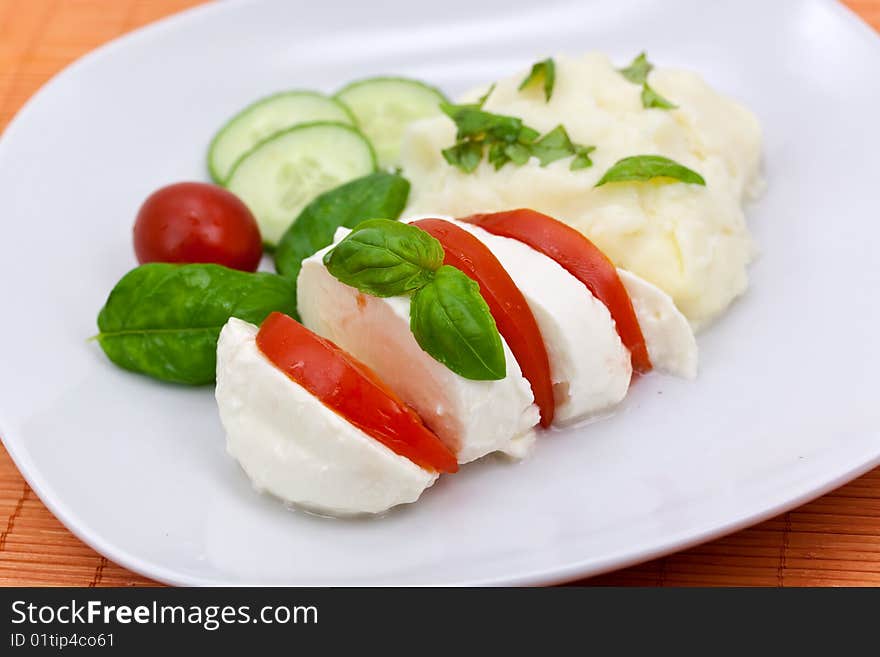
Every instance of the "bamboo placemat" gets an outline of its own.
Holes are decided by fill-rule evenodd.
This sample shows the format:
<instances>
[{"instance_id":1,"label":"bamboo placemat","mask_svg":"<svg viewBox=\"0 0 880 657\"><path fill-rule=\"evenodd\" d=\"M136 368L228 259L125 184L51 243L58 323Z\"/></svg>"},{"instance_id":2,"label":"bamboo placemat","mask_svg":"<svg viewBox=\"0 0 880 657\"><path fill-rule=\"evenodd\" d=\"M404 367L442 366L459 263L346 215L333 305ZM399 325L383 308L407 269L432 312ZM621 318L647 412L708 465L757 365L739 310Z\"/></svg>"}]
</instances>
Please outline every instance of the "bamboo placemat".
<instances>
[{"instance_id":1,"label":"bamboo placemat","mask_svg":"<svg viewBox=\"0 0 880 657\"><path fill-rule=\"evenodd\" d=\"M824 585L880 585L880 468L840 489L801 508L725 538L665 558L580 583L608 585L758 585L781 586ZM196 4L200 0L0 0L0 130L42 83L72 61L105 41L164 16ZM155 583L112 563L83 544L60 524L25 483L4 449L0 448L0 585L146 586ZM880 0L848 0L848 4L870 23L880 30Z\"/></svg>"}]
</instances>

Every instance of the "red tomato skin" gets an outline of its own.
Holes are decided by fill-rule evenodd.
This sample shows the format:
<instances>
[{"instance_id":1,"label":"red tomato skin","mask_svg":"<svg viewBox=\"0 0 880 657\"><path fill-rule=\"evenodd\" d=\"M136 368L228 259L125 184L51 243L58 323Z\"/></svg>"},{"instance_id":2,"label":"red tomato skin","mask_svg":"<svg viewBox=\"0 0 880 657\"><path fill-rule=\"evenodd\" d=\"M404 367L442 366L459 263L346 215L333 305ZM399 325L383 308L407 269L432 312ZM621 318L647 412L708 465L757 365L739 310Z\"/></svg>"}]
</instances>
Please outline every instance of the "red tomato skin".
<instances>
[{"instance_id":1,"label":"red tomato skin","mask_svg":"<svg viewBox=\"0 0 880 657\"><path fill-rule=\"evenodd\" d=\"M488 247L476 237L452 223L441 219L428 218L415 221L411 223L427 232L440 241L445 253L444 263L459 269L479 284L481 294L489 307L498 328L514 355L525 377L530 383L541 417L541 426L549 427L556 412L549 361L546 346L537 323L525 298L507 272Z\"/></svg>"},{"instance_id":2,"label":"red tomato skin","mask_svg":"<svg viewBox=\"0 0 880 657\"><path fill-rule=\"evenodd\" d=\"M580 232L560 221L531 209L518 209L494 213L472 215L461 220L481 227L494 234L513 238L523 242L554 260L580 281L609 309L623 343L630 350L634 372L645 373L652 369L646 343L629 296L618 275L615 267L605 254Z\"/></svg>"},{"instance_id":3,"label":"red tomato skin","mask_svg":"<svg viewBox=\"0 0 880 657\"><path fill-rule=\"evenodd\" d=\"M182 182L160 188L148 197L139 209L134 226L134 249L139 263L159 262L178 263L213 263L245 271L255 271L259 265L263 249L259 228L250 210L237 196L219 186L196 182Z\"/></svg>"},{"instance_id":4,"label":"red tomato skin","mask_svg":"<svg viewBox=\"0 0 880 657\"><path fill-rule=\"evenodd\" d=\"M458 469L457 458L423 423L417 414L395 395L379 377L365 365L330 341L320 337L289 316L274 311L264 321L258 332L256 340L259 350L277 367L295 382L307 390L327 407L396 453L407 458L424 469L444 473L455 473Z\"/></svg>"}]
</instances>

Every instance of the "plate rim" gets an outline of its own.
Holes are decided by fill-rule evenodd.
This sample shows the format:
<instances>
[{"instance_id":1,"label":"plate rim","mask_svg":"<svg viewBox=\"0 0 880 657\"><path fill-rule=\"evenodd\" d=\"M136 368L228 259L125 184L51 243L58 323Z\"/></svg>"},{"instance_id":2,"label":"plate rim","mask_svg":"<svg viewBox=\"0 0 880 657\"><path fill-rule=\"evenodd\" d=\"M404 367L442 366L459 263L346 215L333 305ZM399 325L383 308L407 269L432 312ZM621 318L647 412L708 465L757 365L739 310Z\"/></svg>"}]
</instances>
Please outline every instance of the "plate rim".
<instances>
[{"instance_id":1,"label":"plate rim","mask_svg":"<svg viewBox=\"0 0 880 657\"><path fill-rule=\"evenodd\" d=\"M441 586L458 587L495 586L536 586L562 583L595 576L675 553L759 523L807 503L853 480L880 465L880 448L876 448L872 457L862 455L850 460L831 477L815 476L808 479L794 496L782 495L771 505L760 505L762 509L746 511L724 522L710 523L698 530L684 529L636 549L614 555L601 555L558 566L525 572L516 575L466 579L444 582ZM9 454L24 479L50 511L69 531L102 556L138 574L171 586L298 586L292 583L235 582L183 574L171 568L145 560L94 533L89 533L75 517L76 513L54 494L49 483L44 481L31 470L28 457L10 446L3 431L3 421L0 417L0 435ZM381 586L430 586L426 583L402 584L390 583L384 584L353 584L360 587ZM333 584L321 584L317 586L333 586Z\"/></svg>"},{"instance_id":2,"label":"plate rim","mask_svg":"<svg viewBox=\"0 0 880 657\"><path fill-rule=\"evenodd\" d=\"M606 554L513 575L500 575L443 582L441 586L530 586L554 584L598 575L675 553L751 526L807 503L855 479L880 465L880 444L846 460L832 471L826 468L825 475L812 475L791 494L777 494L771 503L752 504L747 510L721 522L710 522L644 543L641 547L611 555ZM82 519L55 492L31 461L23 440L3 428L6 424L0 415L0 439L20 474L41 501L66 529L103 557L133 572L164 584L179 586L272 586L266 583L231 582L221 579L191 575L142 558L88 529ZM257 5L262 0L239 0L234 4L211 2L182 10L114 38L79 57L51 77L21 106L0 134L0 156L9 135L17 131L34 104L58 82L130 43L213 12L227 11L230 6ZM880 35L850 8L837 0L819 0L832 8L858 38L870 43L880 53ZM400 586L393 583L383 584L354 584L354 586ZM866 433L880 437L880 427ZM282 586L298 586L283 581Z\"/></svg>"}]
</instances>

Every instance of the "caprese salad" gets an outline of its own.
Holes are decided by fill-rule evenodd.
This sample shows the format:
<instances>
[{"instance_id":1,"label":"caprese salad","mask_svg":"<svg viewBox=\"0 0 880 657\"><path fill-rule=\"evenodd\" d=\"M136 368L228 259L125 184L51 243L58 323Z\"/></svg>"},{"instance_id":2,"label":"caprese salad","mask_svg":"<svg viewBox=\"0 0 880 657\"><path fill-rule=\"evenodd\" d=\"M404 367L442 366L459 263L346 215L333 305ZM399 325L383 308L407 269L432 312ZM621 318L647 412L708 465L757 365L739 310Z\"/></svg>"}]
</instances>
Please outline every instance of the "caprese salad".
<instances>
[{"instance_id":1,"label":"caprese salad","mask_svg":"<svg viewBox=\"0 0 880 657\"><path fill-rule=\"evenodd\" d=\"M620 404L637 377L653 370L685 378L696 377L697 349L693 326L667 289L619 264L579 228L535 208L496 209L476 203L460 214L407 211L411 185L401 152L424 125L445 116L456 136L441 152L449 189L471 189L477 172L502 192L511 181L491 178L491 171L518 170L530 181L538 178L580 186L603 145L574 142L562 123L541 133L517 117L486 111L489 98L520 94L523 107L550 105L557 84L568 87L552 58L535 64L519 85L491 87L477 100L453 106L436 88L410 79L381 77L352 83L333 96L300 91L275 94L240 111L215 136L208 149L208 170L215 183L187 182L167 186L147 197L134 222L134 249L140 265L118 281L99 314L97 340L109 359L120 367L175 384L213 384L228 449L258 489L299 507L333 516L378 513L415 500L443 474L453 474L464 464L494 453L524 458L548 427L570 425ZM702 175L661 154L635 154L617 161L586 189L615 188L637 195L659 186L706 188ZM651 64L642 56L614 75L639 86L638 112L679 110L647 84ZM269 250L277 273L256 271Z\"/></svg>"},{"instance_id":2,"label":"caprese salad","mask_svg":"<svg viewBox=\"0 0 880 657\"><path fill-rule=\"evenodd\" d=\"M697 352L692 328L665 292L629 273L615 268L585 237L556 220L529 209L463 218L413 218L402 221L370 220L350 231L340 227L333 244L305 259L297 280L299 321L275 312L259 326L231 317L219 335L216 397L230 448L257 487L294 504L332 515L378 512L415 499L443 473L454 473L459 465L498 451L521 459L535 443L537 428L574 422L619 403L637 372L659 369L687 377L695 375Z\"/></svg>"}]
</instances>

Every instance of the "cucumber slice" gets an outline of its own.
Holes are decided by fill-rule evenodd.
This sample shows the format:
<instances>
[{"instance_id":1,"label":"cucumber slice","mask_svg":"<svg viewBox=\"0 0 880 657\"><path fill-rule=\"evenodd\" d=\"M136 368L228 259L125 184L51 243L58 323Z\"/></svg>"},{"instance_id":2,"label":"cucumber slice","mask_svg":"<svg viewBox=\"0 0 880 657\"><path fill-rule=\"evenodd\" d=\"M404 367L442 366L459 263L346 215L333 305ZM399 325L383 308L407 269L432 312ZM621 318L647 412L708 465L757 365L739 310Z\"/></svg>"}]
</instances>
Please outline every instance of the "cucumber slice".
<instances>
[{"instance_id":1,"label":"cucumber slice","mask_svg":"<svg viewBox=\"0 0 880 657\"><path fill-rule=\"evenodd\" d=\"M329 122L302 124L270 136L240 158L233 168L226 183L227 188L242 199L253 213L259 225L264 242L271 247L275 245L285 231L307 204L320 194L341 184L373 172L376 168L375 154L369 142L357 129L345 124Z\"/></svg>"},{"instance_id":2,"label":"cucumber slice","mask_svg":"<svg viewBox=\"0 0 880 657\"><path fill-rule=\"evenodd\" d=\"M207 158L209 172L215 183L224 184L232 168L239 158L261 141L275 133L302 123L322 121L331 121L354 125L355 121L347 107L335 99L313 91L288 91L262 98L239 112L220 129L211 142Z\"/></svg>"},{"instance_id":3,"label":"cucumber slice","mask_svg":"<svg viewBox=\"0 0 880 657\"><path fill-rule=\"evenodd\" d=\"M414 121L440 114L439 103L446 100L445 96L437 89L417 80L397 77L375 77L350 83L334 96L348 106L356 118L360 128L371 141L376 150L380 166L384 168L396 167L399 163L399 153L402 137L407 125Z\"/></svg>"}]
</instances>

